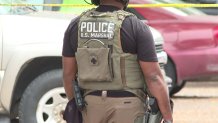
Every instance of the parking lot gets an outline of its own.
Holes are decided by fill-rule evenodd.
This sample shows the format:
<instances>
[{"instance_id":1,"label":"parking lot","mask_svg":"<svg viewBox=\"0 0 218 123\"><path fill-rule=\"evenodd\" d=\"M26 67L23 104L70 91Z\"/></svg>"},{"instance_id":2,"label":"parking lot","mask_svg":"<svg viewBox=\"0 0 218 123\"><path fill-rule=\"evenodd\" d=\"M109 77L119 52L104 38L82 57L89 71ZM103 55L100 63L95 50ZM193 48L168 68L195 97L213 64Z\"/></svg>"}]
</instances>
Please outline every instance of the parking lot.
<instances>
[{"instance_id":1,"label":"parking lot","mask_svg":"<svg viewBox=\"0 0 218 123\"><path fill-rule=\"evenodd\" d=\"M217 123L218 121L218 116L217 118L218 112L218 82L188 82L185 86L180 92L173 96L173 100L175 104L174 109L174 116L173 114L174 119L174 123Z\"/></svg>"}]
</instances>

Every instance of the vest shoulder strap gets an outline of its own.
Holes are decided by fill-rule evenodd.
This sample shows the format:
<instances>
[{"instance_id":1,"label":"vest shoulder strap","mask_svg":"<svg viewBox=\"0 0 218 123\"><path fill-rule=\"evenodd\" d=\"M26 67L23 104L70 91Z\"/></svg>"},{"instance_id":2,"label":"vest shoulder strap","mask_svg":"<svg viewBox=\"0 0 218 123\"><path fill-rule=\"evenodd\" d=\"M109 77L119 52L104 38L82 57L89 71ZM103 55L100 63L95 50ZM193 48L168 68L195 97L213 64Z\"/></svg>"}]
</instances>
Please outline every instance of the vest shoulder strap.
<instances>
[{"instance_id":1,"label":"vest shoulder strap","mask_svg":"<svg viewBox=\"0 0 218 123\"><path fill-rule=\"evenodd\" d=\"M126 17L131 16L135 16L135 15L129 12L122 10L118 10L120 11L117 11L118 18L123 21Z\"/></svg>"}]
</instances>

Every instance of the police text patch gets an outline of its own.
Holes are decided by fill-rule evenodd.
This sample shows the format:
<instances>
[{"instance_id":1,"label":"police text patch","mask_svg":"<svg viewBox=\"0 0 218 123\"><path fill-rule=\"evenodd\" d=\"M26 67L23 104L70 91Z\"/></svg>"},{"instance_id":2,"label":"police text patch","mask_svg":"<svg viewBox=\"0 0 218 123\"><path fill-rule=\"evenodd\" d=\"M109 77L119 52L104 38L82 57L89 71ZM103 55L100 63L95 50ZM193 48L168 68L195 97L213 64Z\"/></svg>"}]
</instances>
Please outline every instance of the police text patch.
<instances>
[{"instance_id":1,"label":"police text patch","mask_svg":"<svg viewBox=\"0 0 218 123\"><path fill-rule=\"evenodd\" d=\"M80 25L80 31L79 31L81 39L82 38L87 38L104 39L112 39L114 38L114 34L115 24L111 22L99 21L95 22L89 21L82 21Z\"/></svg>"}]
</instances>

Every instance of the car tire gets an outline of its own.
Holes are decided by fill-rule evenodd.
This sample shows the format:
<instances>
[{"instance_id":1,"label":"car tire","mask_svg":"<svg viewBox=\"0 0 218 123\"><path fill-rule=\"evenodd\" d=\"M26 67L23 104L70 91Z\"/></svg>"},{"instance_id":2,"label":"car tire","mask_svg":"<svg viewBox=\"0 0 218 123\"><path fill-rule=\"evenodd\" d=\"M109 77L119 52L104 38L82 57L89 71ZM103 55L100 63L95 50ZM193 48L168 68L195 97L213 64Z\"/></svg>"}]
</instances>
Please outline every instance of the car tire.
<instances>
[{"instance_id":1,"label":"car tire","mask_svg":"<svg viewBox=\"0 0 218 123\"><path fill-rule=\"evenodd\" d=\"M167 63L164 68L167 76L171 78L172 80L172 85L173 86L169 87L169 91L171 96L180 91L184 86L186 82L184 80L181 85L178 85L177 83L177 79L176 68L173 63L169 58L167 62Z\"/></svg>"},{"instance_id":2,"label":"car tire","mask_svg":"<svg viewBox=\"0 0 218 123\"><path fill-rule=\"evenodd\" d=\"M67 99L63 86L62 81L62 70L58 69L56 70L52 70L42 74L32 81L26 89L21 99L19 107L19 123L62 123L63 119L62 118L62 113L66 107Z\"/></svg>"}]
</instances>

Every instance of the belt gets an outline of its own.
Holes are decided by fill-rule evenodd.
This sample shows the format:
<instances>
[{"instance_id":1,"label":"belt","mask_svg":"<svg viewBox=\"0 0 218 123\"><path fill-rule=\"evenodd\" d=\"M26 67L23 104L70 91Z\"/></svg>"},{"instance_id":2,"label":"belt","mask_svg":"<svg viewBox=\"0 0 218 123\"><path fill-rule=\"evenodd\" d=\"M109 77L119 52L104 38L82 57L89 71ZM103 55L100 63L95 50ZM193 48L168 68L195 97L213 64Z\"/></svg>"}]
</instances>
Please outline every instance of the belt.
<instances>
[{"instance_id":1,"label":"belt","mask_svg":"<svg viewBox=\"0 0 218 123\"><path fill-rule=\"evenodd\" d=\"M102 96L105 92L106 94L106 96L109 97L136 97L136 95L130 92L121 90L109 90L105 91L99 90L95 90L97 91L90 92L88 95Z\"/></svg>"}]
</instances>

